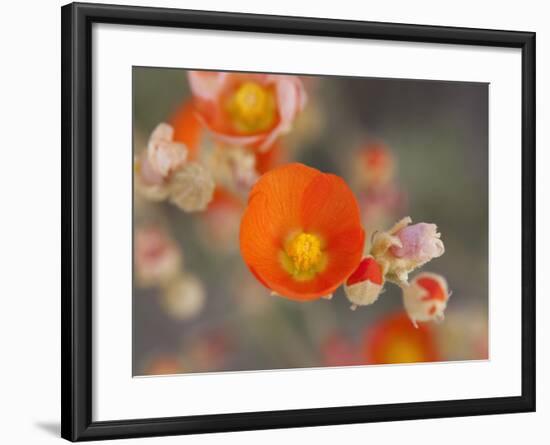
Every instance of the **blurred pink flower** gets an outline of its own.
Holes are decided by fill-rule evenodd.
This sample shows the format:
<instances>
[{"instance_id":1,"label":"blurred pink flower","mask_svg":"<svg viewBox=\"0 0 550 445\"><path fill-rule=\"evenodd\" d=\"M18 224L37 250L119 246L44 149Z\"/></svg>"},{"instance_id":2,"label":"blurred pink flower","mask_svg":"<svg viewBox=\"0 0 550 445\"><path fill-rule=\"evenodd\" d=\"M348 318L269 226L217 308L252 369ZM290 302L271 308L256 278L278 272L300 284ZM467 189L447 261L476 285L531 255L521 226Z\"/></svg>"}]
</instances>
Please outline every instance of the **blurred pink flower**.
<instances>
[{"instance_id":1,"label":"blurred pink flower","mask_svg":"<svg viewBox=\"0 0 550 445\"><path fill-rule=\"evenodd\" d=\"M222 369L228 359L234 352L234 342L231 331L224 326L220 326L201 334L200 338L197 338L189 347L188 359L193 366L193 370L199 372L217 371Z\"/></svg>"},{"instance_id":2,"label":"blurred pink flower","mask_svg":"<svg viewBox=\"0 0 550 445\"><path fill-rule=\"evenodd\" d=\"M355 173L357 177L357 182L364 187L376 186L380 186L392 181L395 177L396 163L395 158L389 146L382 142L377 141L375 142L369 142L362 146L357 152L353 160Z\"/></svg>"},{"instance_id":3,"label":"blurred pink flower","mask_svg":"<svg viewBox=\"0 0 550 445\"><path fill-rule=\"evenodd\" d=\"M435 224L420 223L411 226L412 218L405 217L394 225L390 230L375 233L372 242L371 253L382 267L386 279L395 282L400 285L407 284L408 274L417 268L425 264L432 259L440 256L446 251Z\"/></svg>"},{"instance_id":4,"label":"blurred pink flower","mask_svg":"<svg viewBox=\"0 0 550 445\"><path fill-rule=\"evenodd\" d=\"M333 331L323 339L320 349L324 366L351 366L360 364L359 353L359 348L354 345L345 335L337 331Z\"/></svg>"},{"instance_id":5,"label":"blurred pink flower","mask_svg":"<svg viewBox=\"0 0 550 445\"><path fill-rule=\"evenodd\" d=\"M396 213L405 207L406 199L406 194L394 181L380 185L374 186L370 186L367 191L359 194L359 201L362 212L362 216L366 226L370 228L378 228L385 225L387 221L393 219Z\"/></svg>"},{"instance_id":6,"label":"blurred pink flower","mask_svg":"<svg viewBox=\"0 0 550 445\"><path fill-rule=\"evenodd\" d=\"M443 242L440 238L440 233L437 232L437 228L436 224L418 223L403 228L395 234L401 242L401 246L395 245L391 247L391 251L394 256L401 258L407 258L420 263L425 263L434 258L441 256L445 251Z\"/></svg>"},{"instance_id":7,"label":"blurred pink flower","mask_svg":"<svg viewBox=\"0 0 550 445\"><path fill-rule=\"evenodd\" d=\"M180 272L182 265L182 253L177 245L160 227L154 226L148 227L141 227L136 230L135 234L134 253L136 269L136 279L142 286L163 285L177 277Z\"/></svg>"},{"instance_id":8,"label":"blurred pink flower","mask_svg":"<svg viewBox=\"0 0 550 445\"><path fill-rule=\"evenodd\" d=\"M187 149L183 143L177 143L172 141L174 132L173 128L169 125L162 123L155 128L150 136L146 150L142 152L140 156L136 158L134 165L136 190L146 198L155 201L162 201L168 197L170 193L169 183L173 173L184 166L187 158Z\"/></svg>"},{"instance_id":9,"label":"blurred pink flower","mask_svg":"<svg viewBox=\"0 0 550 445\"><path fill-rule=\"evenodd\" d=\"M149 139L147 150L147 160L150 168L154 173L163 178L167 177L173 172L180 168L185 162L187 158L187 149L184 144L173 142L174 128L166 123L160 123L153 131Z\"/></svg>"},{"instance_id":10,"label":"blurred pink flower","mask_svg":"<svg viewBox=\"0 0 550 445\"><path fill-rule=\"evenodd\" d=\"M298 76L284 75L235 73L189 71L189 80L199 117L218 139L231 145L250 146L263 150L269 149L279 136L289 132L296 117L304 108L306 101L306 94L301 80Z\"/></svg>"}]
</instances>

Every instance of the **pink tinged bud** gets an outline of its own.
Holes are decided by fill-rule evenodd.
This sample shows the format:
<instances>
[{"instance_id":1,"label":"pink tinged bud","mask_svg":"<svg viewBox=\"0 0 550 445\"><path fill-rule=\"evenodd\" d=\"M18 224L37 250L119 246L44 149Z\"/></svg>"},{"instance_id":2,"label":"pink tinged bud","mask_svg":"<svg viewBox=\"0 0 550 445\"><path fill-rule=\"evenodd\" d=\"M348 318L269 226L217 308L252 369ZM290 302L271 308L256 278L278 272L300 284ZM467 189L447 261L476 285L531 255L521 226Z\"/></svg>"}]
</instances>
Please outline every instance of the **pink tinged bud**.
<instances>
[{"instance_id":1,"label":"pink tinged bud","mask_svg":"<svg viewBox=\"0 0 550 445\"><path fill-rule=\"evenodd\" d=\"M166 232L159 227L153 226L149 227L141 227L136 230L134 242L134 251L136 270L136 277L139 284L144 287L151 286L162 285L173 280L179 274L182 267L183 259L182 253L175 241L170 238Z\"/></svg>"},{"instance_id":2,"label":"pink tinged bud","mask_svg":"<svg viewBox=\"0 0 550 445\"><path fill-rule=\"evenodd\" d=\"M163 176L158 173L151 165L145 152L139 159L139 164L140 178L143 184L147 186L160 186L164 184L164 180Z\"/></svg>"},{"instance_id":3,"label":"pink tinged bud","mask_svg":"<svg viewBox=\"0 0 550 445\"><path fill-rule=\"evenodd\" d=\"M403 299L405 308L411 320L416 327L416 321L442 321L449 297L448 287L445 278L440 275L432 273L425 272L419 274L411 281L409 285L403 287Z\"/></svg>"},{"instance_id":4,"label":"pink tinged bud","mask_svg":"<svg viewBox=\"0 0 550 445\"><path fill-rule=\"evenodd\" d=\"M361 306L373 304L378 298L383 288L384 280L381 266L371 255L362 259L357 268L348 279L345 284L344 288L347 298L352 304L351 309L355 310L357 306Z\"/></svg>"},{"instance_id":5,"label":"pink tinged bud","mask_svg":"<svg viewBox=\"0 0 550 445\"><path fill-rule=\"evenodd\" d=\"M183 166L187 158L187 149L184 144L173 142L173 127L165 123L161 123L155 128L150 137L147 149L147 160L152 170L161 177L165 178L178 169Z\"/></svg>"},{"instance_id":6,"label":"pink tinged bud","mask_svg":"<svg viewBox=\"0 0 550 445\"><path fill-rule=\"evenodd\" d=\"M406 258L421 262L426 262L433 258L441 256L444 252L444 246L441 240L435 224L419 223L403 228L394 235L401 241L402 246L392 246L391 251L394 256L401 258Z\"/></svg>"},{"instance_id":7,"label":"pink tinged bud","mask_svg":"<svg viewBox=\"0 0 550 445\"><path fill-rule=\"evenodd\" d=\"M444 245L437 230L436 224L421 223L408 226L398 231L395 235L401 241L401 246L397 245L392 246L390 250L395 257L408 259L420 263L425 263L442 255L445 250Z\"/></svg>"}]
</instances>

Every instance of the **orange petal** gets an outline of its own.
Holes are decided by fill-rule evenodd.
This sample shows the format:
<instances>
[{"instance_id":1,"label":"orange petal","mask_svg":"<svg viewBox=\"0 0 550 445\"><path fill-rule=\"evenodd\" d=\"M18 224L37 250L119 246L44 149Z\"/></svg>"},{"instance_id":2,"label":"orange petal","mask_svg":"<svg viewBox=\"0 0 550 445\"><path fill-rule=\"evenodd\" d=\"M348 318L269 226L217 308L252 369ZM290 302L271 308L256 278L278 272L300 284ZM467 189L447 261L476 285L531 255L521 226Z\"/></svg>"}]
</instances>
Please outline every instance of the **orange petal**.
<instances>
[{"instance_id":1,"label":"orange petal","mask_svg":"<svg viewBox=\"0 0 550 445\"><path fill-rule=\"evenodd\" d=\"M355 284L360 282L369 281L378 285L383 285L383 277L382 270L380 266L377 262L371 255L361 260L358 267L348 279L346 283L347 286L351 286Z\"/></svg>"},{"instance_id":2,"label":"orange petal","mask_svg":"<svg viewBox=\"0 0 550 445\"><path fill-rule=\"evenodd\" d=\"M283 295L294 280L290 276L282 267L280 261L280 254L286 237L293 231L299 229L299 198L313 177L320 174L317 170L298 164L289 164L263 175L251 192L248 205L241 221L240 234L240 241L241 253L245 262L254 274L265 286Z\"/></svg>"},{"instance_id":3,"label":"orange petal","mask_svg":"<svg viewBox=\"0 0 550 445\"><path fill-rule=\"evenodd\" d=\"M173 141L183 142L189 150L189 159L192 160L196 159L199 148L202 126L196 114L192 101L188 101L181 106L171 118L170 123L174 129Z\"/></svg>"},{"instance_id":4,"label":"orange petal","mask_svg":"<svg viewBox=\"0 0 550 445\"><path fill-rule=\"evenodd\" d=\"M326 270L321 274L330 281L343 281L354 271L361 259L364 245L364 232L361 226L359 208L353 193L344 180L337 176L330 174L322 174L313 179L302 196L301 215L303 231L320 234L326 243L325 250L328 256L328 264Z\"/></svg>"},{"instance_id":5,"label":"orange petal","mask_svg":"<svg viewBox=\"0 0 550 445\"><path fill-rule=\"evenodd\" d=\"M322 175L318 170L296 163L291 163L263 175L250 192L249 207L259 206L259 212L263 214L263 220L264 227L258 227L259 231L271 229L278 237L281 244L291 231L302 229L301 213L301 203L300 198L313 179ZM266 197L267 201L262 203L253 202L260 196Z\"/></svg>"},{"instance_id":6,"label":"orange petal","mask_svg":"<svg viewBox=\"0 0 550 445\"><path fill-rule=\"evenodd\" d=\"M345 232L360 226L360 214L358 205L355 196L349 187L342 178L331 174L322 174L315 177L304 191L301 203L301 219L304 231L321 233L325 236L335 236L340 233Z\"/></svg>"},{"instance_id":7,"label":"orange petal","mask_svg":"<svg viewBox=\"0 0 550 445\"><path fill-rule=\"evenodd\" d=\"M423 288L427 290L427 295L422 298L422 301L428 301L433 300L442 301L446 301L448 298L447 292L443 288L439 282L435 279L428 277L423 277L416 280L417 284Z\"/></svg>"}]
</instances>

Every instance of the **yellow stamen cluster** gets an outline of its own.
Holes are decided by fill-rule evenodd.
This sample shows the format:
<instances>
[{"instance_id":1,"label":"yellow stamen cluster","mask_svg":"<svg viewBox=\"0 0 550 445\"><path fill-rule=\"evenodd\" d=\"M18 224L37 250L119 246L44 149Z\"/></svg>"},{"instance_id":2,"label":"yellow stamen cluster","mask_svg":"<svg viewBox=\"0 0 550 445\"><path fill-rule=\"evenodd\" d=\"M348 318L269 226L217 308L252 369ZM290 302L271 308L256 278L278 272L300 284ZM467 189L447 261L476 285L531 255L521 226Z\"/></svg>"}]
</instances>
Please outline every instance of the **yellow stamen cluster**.
<instances>
[{"instance_id":1,"label":"yellow stamen cluster","mask_svg":"<svg viewBox=\"0 0 550 445\"><path fill-rule=\"evenodd\" d=\"M424 357L420 346L406 337L401 337L393 340L388 346L384 354L386 363L413 363L423 361Z\"/></svg>"},{"instance_id":2,"label":"yellow stamen cluster","mask_svg":"<svg viewBox=\"0 0 550 445\"><path fill-rule=\"evenodd\" d=\"M282 257L282 261L284 268L298 280L303 281L311 279L319 272L323 270L326 265L326 256L322 249L322 243L320 238L316 235L309 233L301 232L290 237L286 243Z\"/></svg>"},{"instance_id":3,"label":"yellow stamen cluster","mask_svg":"<svg viewBox=\"0 0 550 445\"><path fill-rule=\"evenodd\" d=\"M266 87L254 82L245 82L236 89L229 99L226 107L229 115L236 130L244 134L249 134L269 130L275 122L276 116L276 102L274 92L271 87Z\"/></svg>"}]
</instances>

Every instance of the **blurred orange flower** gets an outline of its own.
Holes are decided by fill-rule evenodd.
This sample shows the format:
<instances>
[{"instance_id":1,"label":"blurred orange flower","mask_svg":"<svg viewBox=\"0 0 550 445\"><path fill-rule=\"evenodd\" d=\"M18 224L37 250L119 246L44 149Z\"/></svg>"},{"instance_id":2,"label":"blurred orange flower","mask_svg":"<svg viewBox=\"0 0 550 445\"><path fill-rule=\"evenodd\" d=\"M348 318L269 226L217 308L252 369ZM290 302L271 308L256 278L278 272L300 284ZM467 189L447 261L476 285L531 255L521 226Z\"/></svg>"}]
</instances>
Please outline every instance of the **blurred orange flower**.
<instances>
[{"instance_id":1,"label":"blurred orange flower","mask_svg":"<svg viewBox=\"0 0 550 445\"><path fill-rule=\"evenodd\" d=\"M144 372L145 375L165 375L181 373L185 372L179 359L174 356L168 355L162 355L151 360L145 369Z\"/></svg>"},{"instance_id":2,"label":"blurred orange flower","mask_svg":"<svg viewBox=\"0 0 550 445\"><path fill-rule=\"evenodd\" d=\"M390 364L424 362L433 362L441 359L438 349L434 332L429 325L414 326L405 312L398 313L389 315L370 327L365 331L363 349L364 358L368 364Z\"/></svg>"},{"instance_id":3,"label":"blurred orange flower","mask_svg":"<svg viewBox=\"0 0 550 445\"><path fill-rule=\"evenodd\" d=\"M184 143L188 150L188 158L191 160L196 160L198 154L201 134L203 127L198 118L192 101L187 101L180 106L172 116L169 122L174 130L173 139L174 141Z\"/></svg>"},{"instance_id":4,"label":"blurred orange flower","mask_svg":"<svg viewBox=\"0 0 550 445\"><path fill-rule=\"evenodd\" d=\"M214 72L189 71L189 79L196 109L201 120L219 140L234 145L258 147L261 151L269 149L279 136L290 131L293 122L297 115L305 107L306 95L301 79L296 76L282 75Z\"/></svg>"},{"instance_id":5,"label":"blurred orange flower","mask_svg":"<svg viewBox=\"0 0 550 445\"><path fill-rule=\"evenodd\" d=\"M395 170L395 161L393 153L387 145L381 142L371 142L364 146L359 152L359 162L357 165L360 170L362 179L366 185L379 185L384 184L393 179Z\"/></svg>"},{"instance_id":6,"label":"blurred orange flower","mask_svg":"<svg viewBox=\"0 0 550 445\"><path fill-rule=\"evenodd\" d=\"M326 174L302 164L292 163L275 169L263 175L253 188L240 226L240 247L245 263L260 282L279 295L301 301L313 300L331 294L355 269L361 259L365 234L361 226L358 204L348 185L338 176Z\"/></svg>"}]
</instances>

